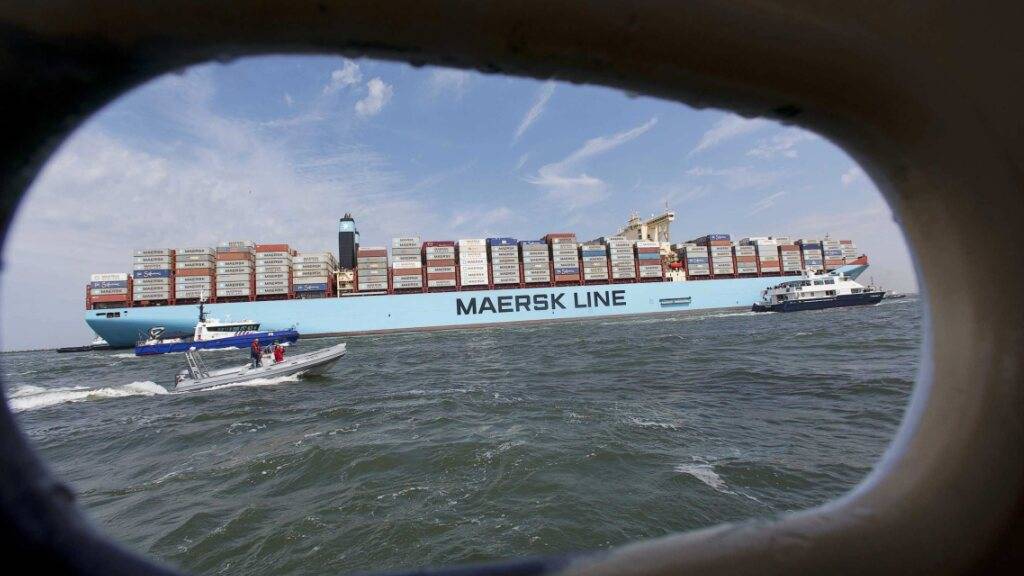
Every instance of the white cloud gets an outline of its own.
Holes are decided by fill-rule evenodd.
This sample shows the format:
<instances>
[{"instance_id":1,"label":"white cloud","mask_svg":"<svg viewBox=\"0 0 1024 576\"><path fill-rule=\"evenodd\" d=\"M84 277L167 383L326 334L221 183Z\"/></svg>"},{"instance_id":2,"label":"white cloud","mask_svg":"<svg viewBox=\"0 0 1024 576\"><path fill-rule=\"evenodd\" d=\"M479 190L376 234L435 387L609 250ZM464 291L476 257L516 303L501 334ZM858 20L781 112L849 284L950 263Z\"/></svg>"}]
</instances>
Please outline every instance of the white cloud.
<instances>
[{"instance_id":1,"label":"white cloud","mask_svg":"<svg viewBox=\"0 0 1024 576\"><path fill-rule=\"evenodd\" d=\"M533 105L527 112L522 119L514 135L513 142L517 142L529 128L540 116L544 110L555 89L555 84L552 80L544 83L538 91L536 99Z\"/></svg>"},{"instance_id":2,"label":"white cloud","mask_svg":"<svg viewBox=\"0 0 1024 576\"><path fill-rule=\"evenodd\" d=\"M766 120L759 118L750 119L732 114L715 123L711 128L704 133L694 148L690 151L689 155L697 154L710 149L736 137L751 133L769 125Z\"/></svg>"},{"instance_id":3,"label":"white cloud","mask_svg":"<svg viewBox=\"0 0 1024 576\"><path fill-rule=\"evenodd\" d=\"M781 191L768 196L751 205L749 215L753 215L768 209L775 205L777 200L788 194L786 191Z\"/></svg>"},{"instance_id":4,"label":"white cloud","mask_svg":"<svg viewBox=\"0 0 1024 576\"><path fill-rule=\"evenodd\" d=\"M795 147L799 143L816 139L816 135L805 130L789 128L767 139L760 140L756 146L748 151L746 155L764 159L772 159L777 157L792 158L798 157L798 153Z\"/></svg>"},{"instance_id":5,"label":"white cloud","mask_svg":"<svg viewBox=\"0 0 1024 576\"><path fill-rule=\"evenodd\" d=\"M774 183L783 177L786 173L779 171L758 171L749 166L740 166L718 169L698 166L692 168L685 173L689 176L700 177L709 177L718 179L727 190L737 190L762 188Z\"/></svg>"},{"instance_id":6,"label":"white cloud","mask_svg":"<svg viewBox=\"0 0 1024 576\"><path fill-rule=\"evenodd\" d=\"M486 210L479 210L461 211L454 214L451 219L451 227L471 233L484 234L492 232L491 227L511 221L515 216L515 212L506 206L501 206Z\"/></svg>"},{"instance_id":7,"label":"white cloud","mask_svg":"<svg viewBox=\"0 0 1024 576\"><path fill-rule=\"evenodd\" d=\"M865 176L863 170L858 166L854 166L841 175L840 179L843 187L848 187Z\"/></svg>"},{"instance_id":8,"label":"white cloud","mask_svg":"<svg viewBox=\"0 0 1024 576\"><path fill-rule=\"evenodd\" d=\"M377 115L390 100L393 94L393 87L383 81L379 77L375 77L367 83L368 92L366 96L355 104L355 110L357 114L364 117Z\"/></svg>"},{"instance_id":9,"label":"white cloud","mask_svg":"<svg viewBox=\"0 0 1024 576\"><path fill-rule=\"evenodd\" d=\"M82 319L83 287L89 273L131 270L131 250L154 247L210 246L222 241L245 239L267 242L287 242L298 250L333 250L337 218L346 211L356 214L364 241L383 244L385 238L412 230L432 233L446 222L375 150L361 145L295 146L291 132L217 114L211 106L214 92L203 75L192 70L182 78L172 77L144 90L157 104L150 120L174 135L164 140L129 140L101 127L103 122L93 121L74 134L49 161L21 204L4 252L3 299L6 319L1 328L5 348L71 344L91 337ZM53 308L45 323L10 315L13 310L37 311L39 301ZM41 267L40 262L61 264Z\"/></svg>"},{"instance_id":10,"label":"white cloud","mask_svg":"<svg viewBox=\"0 0 1024 576\"><path fill-rule=\"evenodd\" d=\"M292 107L294 103L294 99L293 98L288 92L283 95L283 99L285 103L288 107Z\"/></svg>"},{"instance_id":11,"label":"white cloud","mask_svg":"<svg viewBox=\"0 0 1024 576\"><path fill-rule=\"evenodd\" d=\"M444 94L448 94L456 101L461 100L468 88L471 78L470 72L462 70L442 68L444 69L433 69L427 81L427 88L429 95L433 98L437 98Z\"/></svg>"},{"instance_id":12,"label":"white cloud","mask_svg":"<svg viewBox=\"0 0 1024 576\"><path fill-rule=\"evenodd\" d=\"M342 67L332 71L328 84L323 89L323 94L329 94L337 92L349 86L355 85L360 83L362 79L362 74L359 65L354 61L347 59L343 59Z\"/></svg>"},{"instance_id":13,"label":"white cloud","mask_svg":"<svg viewBox=\"0 0 1024 576\"><path fill-rule=\"evenodd\" d=\"M527 178L527 181L546 190L548 197L569 209L576 209L599 202L608 196L606 183L600 179L585 173L567 174L576 171L587 159L607 152L629 142L650 130L658 122L656 117L636 127L616 134L589 139L578 149L561 161L541 166L536 176Z\"/></svg>"}]
</instances>

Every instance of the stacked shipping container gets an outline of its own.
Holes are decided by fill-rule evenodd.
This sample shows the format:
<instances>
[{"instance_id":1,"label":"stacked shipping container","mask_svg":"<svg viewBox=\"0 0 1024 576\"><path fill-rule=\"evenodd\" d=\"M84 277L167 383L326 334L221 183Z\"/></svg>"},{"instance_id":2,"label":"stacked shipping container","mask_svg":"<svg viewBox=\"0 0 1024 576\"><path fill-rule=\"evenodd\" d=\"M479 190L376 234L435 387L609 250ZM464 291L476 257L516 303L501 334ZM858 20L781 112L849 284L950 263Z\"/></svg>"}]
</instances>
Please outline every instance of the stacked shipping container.
<instances>
[{"instance_id":1,"label":"stacked shipping container","mask_svg":"<svg viewBox=\"0 0 1024 576\"><path fill-rule=\"evenodd\" d=\"M255 295L254 263L255 259L255 243L250 241L235 241L220 244L217 248L215 257L216 267L216 296L218 300L228 299L232 300L247 299L251 300Z\"/></svg>"},{"instance_id":2,"label":"stacked shipping container","mask_svg":"<svg viewBox=\"0 0 1024 576\"><path fill-rule=\"evenodd\" d=\"M357 287L359 292L370 292L385 291L389 289L388 276L388 256L386 247L360 247L357 252Z\"/></svg>"},{"instance_id":3,"label":"stacked shipping container","mask_svg":"<svg viewBox=\"0 0 1024 576\"><path fill-rule=\"evenodd\" d=\"M736 272L741 275L758 274L756 246L750 245L736 244L733 249L734 249L736 264Z\"/></svg>"},{"instance_id":4,"label":"stacked shipping container","mask_svg":"<svg viewBox=\"0 0 1024 576\"><path fill-rule=\"evenodd\" d=\"M458 261L459 281L462 287L488 286L489 282L487 244L485 239L459 239L458 244L458 252L457 257Z\"/></svg>"},{"instance_id":5,"label":"stacked shipping container","mask_svg":"<svg viewBox=\"0 0 1024 576\"><path fill-rule=\"evenodd\" d=\"M293 267L292 254L288 244L260 244L255 247L255 294L257 298L274 299L286 298L293 293L292 285L293 279Z\"/></svg>"},{"instance_id":6,"label":"stacked shipping container","mask_svg":"<svg viewBox=\"0 0 1024 576\"><path fill-rule=\"evenodd\" d=\"M132 288L133 278L126 273L100 273L91 275L87 295L87 309L109 307L125 307L130 306L132 297Z\"/></svg>"},{"instance_id":7,"label":"stacked shipping container","mask_svg":"<svg viewBox=\"0 0 1024 576\"><path fill-rule=\"evenodd\" d=\"M173 249L151 249L135 251L133 261L133 302L164 302L171 303L174 299L174 281L175 253Z\"/></svg>"},{"instance_id":8,"label":"stacked shipping container","mask_svg":"<svg viewBox=\"0 0 1024 576\"><path fill-rule=\"evenodd\" d=\"M543 237L551 247L551 256L555 282L580 282L580 275L578 246L575 234L571 233L551 233Z\"/></svg>"},{"instance_id":9,"label":"stacked shipping container","mask_svg":"<svg viewBox=\"0 0 1024 576\"><path fill-rule=\"evenodd\" d=\"M423 257L426 267L427 289L432 290L452 289L457 287L455 241L430 241L423 244Z\"/></svg>"},{"instance_id":10,"label":"stacked shipping container","mask_svg":"<svg viewBox=\"0 0 1024 576\"><path fill-rule=\"evenodd\" d=\"M844 260L848 263L860 256L855 245L852 240L840 240Z\"/></svg>"},{"instance_id":11,"label":"stacked shipping container","mask_svg":"<svg viewBox=\"0 0 1024 576\"><path fill-rule=\"evenodd\" d=\"M687 243L683 245L686 268L688 277L708 277L710 274L710 264L709 247L697 245L696 243Z\"/></svg>"},{"instance_id":12,"label":"stacked shipping container","mask_svg":"<svg viewBox=\"0 0 1024 576\"><path fill-rule=\"evenodd\" d=\"M519 243L523 270L523 281L527 284L548 283L552 282L550 253L548 244L543 240L526 240Z\"/></svg>"},{"instance_id":13,"label":"stacked shipping container","mask_svg":"<svg viewBox=\"0 0 1024 576\"><path fill-rule=\"evenodd\" d=\"M661 261L660 246L659 242L637 241L635 244L639 276L640 280L659 278L663 278L664 274L664 269Z\"/></svg>"},{"instance_id":14,"label":"stacked shipping container","mask_svg":"<svg viewBox=\"0 0 1024 576\"><path fill-rule=\"evenodd\" d=\"M726 234L710 234L696 240L696 244L708 247L711 266L711 272L713 276L728 275L733 275L735 271L731 238Z\"/></svg>"},{"instance_id":15,"label":"stacked shipping container","mask_svg":"<svg viewBox=\"0 0 1024 576\"><path fill-rule=\"evenodd\" d=\"M827 238L822 241L823 254L825 269L830 270L836 268L845 264L842 246L839 240L835 240Z\"/></svg>"},{"instance_id":16,"label":"stacked shipping container","mask_svg":"<svg viewBox=\"0 0 1024 576\"><path fill-rule=\"evenodd\" d=\"M492 283L496 286L518 285L521 281L518 241L513 238L487 238L490 261Z\"/></svg>"},{"instance_id":17,"label":"stacked shipping container","mask_svg":"<svg viewBox=\"0 0 1024 576\"><path fill-rule=\"evenodd\" d=\"M610 262L611 276L611 280L630 280L636 278L636 261L634 251L633 241L620 236L611 237L606 240Z\"/></svg>"},{"instance_id":18,"label":"stacked shipping container","mask_svg":"<svg viewBox=\"0 0 1024 576\"><path fill-rule=\"evenodd\" d=\"M175 281L175 293L176 303L185 300L192 300L199 301L203 299L214 301L216 297L215 285L216 281L215 266L215 250L207 247L196 247L192 248L176 248Z\"/></svg>"},{"instance_id":19,"label":"stacked shipping container","mask_svg":"<svg viewBox=\"0 0 1024 576\"><path fill-rule=\"evenodd\" d=\"M820 240L814 239L801 239L797 241L797 245L800 246L804 269L810 269L819 270L824 267L823 257Z\"/></svg>"},{"instance_id":20,"label":"stacked shipping container","mask_svg":"<svg viewBox=\"0 0 1024 576\"><path fill-rule=\"evenodd\" d=\"M331 252L311 252L309 253L293 253L292 260L292 289L296 297L307 298L317 298L329 296L334 293L335 277L338 268L337 259Z\"/></svg>"},{"instance_id":21,"label":"stacked shipping container","mask_svg":"<svg viewBox=\"0 0 1024 576\"><path fill-rule=\"evenodd\" d=\"M392 274L392 289L397 290L423 290L423 261L421 241L419 237L392 238L391 258Z\"/></svg>"},{"instance_id":22,"label":"stacked shipping container","mask_svg":"<svg viewBox=\"0 0 1024 576\"><path fill-rule=\"evenodd\" d=\"M801 272L803 268L799 246L791 243L787 238L785 243L779 245L781 268L783 273Z\"/></svg>"},{"instance_id":23,"label":"stacked shipping container","mask_svg":"<svg viewBox=\"0 0 1024 576\"><path fill-rule=\"evenodd\" d=\"M593 242L580 245L580 254L583 270L584 281L602 281L606 282L608 279L608 254L606 244Z\"/></svg>"}]
</instances>

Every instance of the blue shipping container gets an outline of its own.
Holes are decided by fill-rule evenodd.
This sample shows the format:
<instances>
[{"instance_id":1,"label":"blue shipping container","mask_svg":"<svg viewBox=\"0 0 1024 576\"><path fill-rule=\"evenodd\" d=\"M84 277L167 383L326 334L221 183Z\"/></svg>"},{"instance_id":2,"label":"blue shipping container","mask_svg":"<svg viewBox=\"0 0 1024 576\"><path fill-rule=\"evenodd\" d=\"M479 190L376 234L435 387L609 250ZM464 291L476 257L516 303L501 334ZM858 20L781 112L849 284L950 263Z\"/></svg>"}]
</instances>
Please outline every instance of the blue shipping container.
<instances>
[{"instance_id":1,"label":"blue shipping container","mask_svg":"<svg viewBox=\"0 0 1024 576\"><path fill-rule=\"evenodd\" d=\"M95 289L106 289L123 288L127 288L127 281L95 281L90 283L90 288Z\"/></svg>"},{"instance_id":2,"label":"blue shipping container","mask_svg":"<svg viewBox=\"0 0 1024 576\"><path fill-rule=\"evenodd\" d=\"M803 244L801 245L804 250L820 250L821 248L821 244Z\"/></svg>"},{"instance_id":3,"label":"blue shipping container","mask_svg":"<svg viewBox=\"0 0 1024 576\"><path fill-rule=\"evenodd\" d=\"M135 279L146 278L170 278L172 274L172 270L168 269L163 269L159 270L140 270L132 272Z\"/></svg>"},{"instance_id":4,"label":"blue shipping container","mask_svg":"<svg viewBox=\"0 0 1024 576\"><path fill-rule=\"evenodd\" d=\"M705 237L709 241L714 241L729 240L731 239L730 235L726 234L710 234Z\"/></svg>"},{"instance_id":5,"label":"blue shipping container","mask_svg":"<svg viewBox=\"0 0 1024 576\"><path fill-rule=\"evenodd\" d=\"M502 237L504 238L488 238L486 243L490 246L494 246L517 245L518 241L514 238Z\"/></svg>"},{"instance_id":6,"label":"blue shipping container","mask_svg":"<svg viewBox=\"0 0 1024 576\"><path fill-rule=\"evenodd\" d=\"M704 257L687 257L687 262L696 263L708 263L709 259L710 258Z\"/></svg>"},{"instance_id":7,"label":"blue shipping container","mask_svg":"<svg viewBox=\"0 0 1024 576\"><path fill-rule=\"evenodd\" d=\"M523 241L519 241L520 245L547 245L547 242L543 240L521 240Z\"/></svg>"},{"instance_id":8,"label":"blue shipping container","mask_svg":"<svg viewBox=\"0 0 1024 576\"><path fill-rule=\"evenodd\" d=\"M661 256L657 253L637 253L637 258L641 260L660 260Z\"/></svg>"},{"instance_id":9,"label":"blue shipping container","mask_svg":"<svg viewBox=\"0 0 1024 576\"><path fill-rule=\"evenodd\" d=\"M571 268L555 268L555 275L564 275L579 274L579 268L577 267Z\"/></svg>"},{"instance_id":10,"label":"blue shipping container","mask_svg":"<svg viewBox=\"0 0 1024 576\"><path fill-rule=\"evenodd\" d=\"M606 251L588 250L584 250L586 251L581 251L582 257L602 257L607 255Z\"/></svg>"},{"instance_id":11,"label":"blue shipping container","mask_svg":"<svg viewBox=\"0 0 1024 576\"><path fill-rule=\"evenodd\" d=\"M327 283L317 283L315 284L294 284L294 292L319 292L327 290Z\"/></svg>"}]
</instances>

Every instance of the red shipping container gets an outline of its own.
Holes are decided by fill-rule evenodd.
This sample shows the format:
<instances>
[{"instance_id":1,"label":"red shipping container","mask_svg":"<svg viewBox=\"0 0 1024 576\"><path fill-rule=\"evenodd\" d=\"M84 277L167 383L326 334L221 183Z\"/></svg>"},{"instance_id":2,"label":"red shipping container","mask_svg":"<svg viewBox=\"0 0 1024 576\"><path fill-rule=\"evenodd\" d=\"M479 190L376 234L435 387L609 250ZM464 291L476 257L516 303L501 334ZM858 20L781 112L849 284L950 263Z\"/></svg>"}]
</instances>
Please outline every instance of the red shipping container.
<instances>
[{"instance_id":1,"label":"red shipping container","mask_svg":"<svg viewBox=\"0 0 1024 576\"><path fill-rule=\"evenodd\" d=\"M453 273L428 273L427 276L428 281L431 280L456 280L456 275L453 271Z\"/></svg>"},{"instance_id":2,"label":"red shipping container","mask_svg":"<svg viewBox=\"0 0 1024 576\"><path fill-rule=\"evenodd\" d=\"M180 269L175 271L175 276L179 277L196 276L215 276L214 269L210 268L203 268L201 269Z\"/></svg>"},{"instance_id":3,"label":"red shipping container","mask_svg":"<svg viewBox=\"0 0 1024 576\"><path fill-rule=\"evenodd\" d=\"M357 257L387 257L387 249L382 250L360 249L357 253Z\"/></svg>"},{"instance_id":4,"label":"red shipping container","mask_svg":"<svg viewBox=\"0 0 1024 576\"><path fill-rule=\"evenodd\" d=\"M555 282L568 281L579 281L580 278L578 274L564 275L559 275L555 274Z\"/></svg>"},{"instance_id":5,"label":"red shipping container","mask_svg":"<svg viewBox=\"0 0 1024 576\"><path fill-rule=\"evenodd\" d=\"M93 303L102 302L129 302L128 295L124 294L109 294L107 295L95 295L91 296L91 300Z\"/></svg>"},{"instance_id":6,"label":"red shipping container","mask_svg":"<svg viewBox=\"0 0 1024 576\"><path fill-rule=\"evenodd\" d=\"M757 257L755 256L737 256L735 257L737 262L755 262L757 261Z\"/></svg>"},{"instance_id":7,"label":"red shipping container","mask_svg":"<svg viewBox=\"0 0 1024 576\"><path fill-rule=\"evenodd\" d=\"M255 250L257 252L287 252L289 248L288 244L257 244Z\"/></svg>"},{"instance_id":8,"label":"red shipping container","mask_svg":"<svg viewBox=\"0 0 1024 576\"><path fill-rule=\"evenodd\" d=\"M639 253L660 253L660 249L656 247L652 247L648 248L644 247L637 247L636 250Z\"/></svg>"},{"instance_id":9,"label":"red shipping container","mask_svg":"<svg viewBox=\"0 0 1024 576\"><path fill-rule=\"evenodd\" d=\"M412 269L393 269L393 276L421 276L421 269L417 268Z\"/></svg>"},{"instance_id":10,"label":"red shipping container","mask_svg":"<svg viewBox=\"0 0 1024 576\"><path fill-rule=\"evenodd\" d=\"M252 254L245 252L222 252L216 254L216 261L230 261L253 260Z\"/></svg>"},{"instance_id":11,"label":"red shipping container","mask_svg":"<svg viewBox=\"0 0 1024 576\"><path fill-rule=\"evenodd\" d=\"M542 238L547 241L556 238L574 238L576 237L575 233L571 233L565 232L567 233L549 233Z\"/></svg>"},{"instance_id":12,"label":"red shipping container","mask_svg":"<svg viewBox=\"0 0 1024 576\"><path fill-rule=\"evenodd\" d=\"M456 264L454 259L438 260L440 259L428 259L426 262L426 266L431 267L453 266L457 265Z\"/></svg>"}]
</instances>

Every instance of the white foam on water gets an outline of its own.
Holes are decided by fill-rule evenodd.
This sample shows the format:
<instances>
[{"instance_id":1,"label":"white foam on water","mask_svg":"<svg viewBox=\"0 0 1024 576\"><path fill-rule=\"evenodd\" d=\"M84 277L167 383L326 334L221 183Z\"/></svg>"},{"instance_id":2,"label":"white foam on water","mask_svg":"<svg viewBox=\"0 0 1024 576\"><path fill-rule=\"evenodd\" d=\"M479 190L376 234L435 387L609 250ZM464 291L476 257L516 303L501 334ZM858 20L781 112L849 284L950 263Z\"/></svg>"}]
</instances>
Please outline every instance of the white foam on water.
<instances>
[{"instance_id":1,"label":"white foam on water","mask_svg":"<svg viewBox=\"0 0 1024 576\"><path fill-rule=\"evenodd\" d=\"M161 386L151 381L137 381L121 386L115 387L91 388L84 386L53 388L46 388L35 386L23 386L13 391L10 396L9 405L14 412L29 411L66 403L79 402L136 396L151 396L167 394L167 390Z\"/></svg>"},{"instance_id":2,"label":"white foam on water","mask_svg":"<svg viewBox=\"0 0 1024 576\"><path fill-rule=\"evenodd\" d=\"M689 475L697 479L718 492L727 493L733 493L725 489L726 485L724 481L714 470L713 464L694 463L692 464L682 464L678 465L674 468L675 472Z\"/></svg>"},{"instance_id":3,"label":"white foam on water","mask_svg":"<svg viewBox=\"0 0 1024 576\"><path fill-rule=\"evenodd\" d=\"M678 430L680 425L674 423L645 420L639 418L633 417L629 419L629 423L640 428L652 428Z\"/></svg>"},{"instance_id":4,"label":"white foam on water","mask_svg":"<svg viewBox=\"0 0 1024 576\"><path fill-rule=\"evenodd\" d=\"M115 353L111 355L111 357L116 358L120 358L124 359L131 358L136 358L137 356L133 353Z\"/></svg>"},{"instance_id":5,"label":"white foam on water","mask_svg":"<svg viewBox=\"0 0 1024 576\"><path fill-rule=\"evenodd\" d=\"M720 493L743 497L759 503L763 503L755 497L740 491L727 489L725 482L714 469L714 465L709 463L693 463L689 464L680 464L675 466L674 471L678 473L687 474L695 478Z\"/></svg>"}]
</instances>

